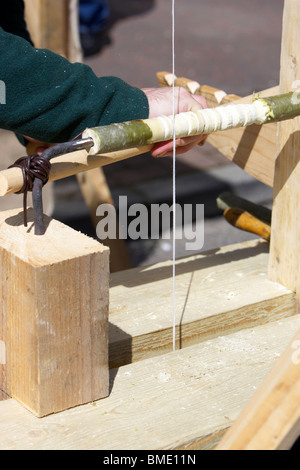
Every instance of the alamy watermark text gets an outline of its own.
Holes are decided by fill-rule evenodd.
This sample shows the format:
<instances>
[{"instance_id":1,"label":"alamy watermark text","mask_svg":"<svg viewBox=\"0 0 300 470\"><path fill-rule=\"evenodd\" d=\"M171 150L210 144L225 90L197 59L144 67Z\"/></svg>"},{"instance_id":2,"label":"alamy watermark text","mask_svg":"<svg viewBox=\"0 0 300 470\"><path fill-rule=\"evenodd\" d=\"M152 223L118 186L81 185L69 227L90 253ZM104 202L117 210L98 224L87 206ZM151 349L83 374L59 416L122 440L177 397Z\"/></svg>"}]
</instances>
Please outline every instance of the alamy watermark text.
<instances>
[{"instance_id":1,"label":"alamy watermark text","mask_svg":"<svg viewBox=\"0 0 300 470\"><path fill-rule=\"evenodd\" d=\"M102 204L97 208L96 215L100 218L96 228L97 237L101 240L118 238L121 239L141 240L150 239L156 240L160 238L165 240L172 238L172 231L174 223L174 214L176 222L176 230L175 239L185 240L185 247L187 251L196 250L200 250L204 244L204 204L199 204L195 205L189 204L170 206L166 203L162 204L151 204L149 208L145 204L136 203L128 206L127 196L119 196L118 215L115 207L111 204Z\"/></svg>"}]
</instances>

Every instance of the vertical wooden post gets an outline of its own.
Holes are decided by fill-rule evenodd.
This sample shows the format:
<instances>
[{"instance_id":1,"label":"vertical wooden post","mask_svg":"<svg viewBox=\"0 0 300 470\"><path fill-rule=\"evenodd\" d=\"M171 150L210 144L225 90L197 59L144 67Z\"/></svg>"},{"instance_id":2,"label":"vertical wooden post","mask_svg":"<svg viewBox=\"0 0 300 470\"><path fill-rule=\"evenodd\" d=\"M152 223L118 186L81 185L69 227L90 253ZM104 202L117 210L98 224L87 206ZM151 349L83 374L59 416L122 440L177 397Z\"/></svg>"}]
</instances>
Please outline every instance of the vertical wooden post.
<instances>
[{"instance_id":1,"label":"vertical wooden post","mask_svg":"<svg viewBox=\"0 0 300 470\"><path fill-rule=\"evenodd\" d=\"M289 449L299 434L300 416L298 401L300 389L299 363L295 355L295 346L299 343L300 331L298 333L265 380L216 449L221 450L264 450ZM277 156L275 168L274 187L274 202L272 214L272 226L269 265L269 278L296 292L297 304L297 312L299 312L300 286L299 266L300 240L300 217L299 213L300 201L300 118L295 118L278 124L277 141ZM296 0L285 0L283 18L280 84L280 94L294 89L300 93L300 2ZM294 99L299 99L296 93Z\"/></svg>"},{"instance_id":2,"label":"vertical wooden post","mask_svg":"<svg viewBox=\"0 0 300 470\"><path fill-rule=\"evenodd\" d=\"M69 19L68 11L69 9L69 0L25 0L25 9L27 26L30 32L33 42L36 47L49 49L65 57L69 56L68 45Z\"/></svg>"},{"instance_id":3,"label":"vertical wooden post","mask_svg":"<svg viewBox=\"0 0 300 470\"><path fill-rule=\"evenodd\" d=\"M274 200L270 251L269 274L270 279L283 285L288 288L297 292L299 297L300 292L299 287L300 278L298 279L299 268L300 238L300 164L300 117L278 124L277 143L277 157L275 169L274 188ZM280 92L283 93L296 88L300 91L300 2L296 0L285 0L283 20L280 84Z\"/></svg>"},{"instance_id":4,"label":"vertical wooden post","mask_svg":"<svg viewBox=\"0 0 300 470\"><path fill-rule=\"evenodd\" d=\"M98 242L54 220L46 218L47 230L44 236L34 236L32 222L26 229L23 225L23 213L19 209L0 213L0 343L2 350L0 365L0 388L3 394L7 394L17 400L39 417L108 396L108 302L109 280L109 250ZM28 212L32 221L32 211Z\"/></svg>"}]
</instances>

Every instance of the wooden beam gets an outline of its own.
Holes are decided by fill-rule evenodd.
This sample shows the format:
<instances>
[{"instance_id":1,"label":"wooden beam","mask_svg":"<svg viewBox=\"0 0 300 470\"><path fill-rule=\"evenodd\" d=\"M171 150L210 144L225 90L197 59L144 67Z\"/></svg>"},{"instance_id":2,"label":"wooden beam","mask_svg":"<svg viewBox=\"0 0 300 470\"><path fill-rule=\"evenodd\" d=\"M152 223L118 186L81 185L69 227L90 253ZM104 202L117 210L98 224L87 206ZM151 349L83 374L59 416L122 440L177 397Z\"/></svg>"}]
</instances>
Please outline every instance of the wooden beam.
<instances>
[{"instance_id":1,"label":"wooden beam","mask_svg":"<svg viewBox=\"0 0 300 470\"><path fill-rule=\"evenodd\" d=\"M278 123L278 131L274 188L274 202L273 207L269 273L270 278L297 292L299 297L299 260L300 246L299 242L300 224L300 219L298 215L300 202L300 188L299 184L300 178L300 154L298 150L300 146L300 117L289 121ZM284 5L283 26L281 61L280 90L282 92L293 89L293 84L300 89L300 81L297 86L297 81L300 77L300 53L299 49L300 35L300 3L296 0L286 0Z\"/></svg>"},{"instance_id":2,"label":"wooden beam","mask_svg":"<svg viewBox=\"0 0 300 470\"><path fill-rule=\"evenodd\" d=\"M271 124L260 126L255 125L245 128L241 128L214 133L209 136L207 141L228 159L232 161L249 174L268 186L272 187L274 178L275 155L276 133L276 124ZM223 91L210 86L200 84L192 80L185 78L176 78L175 85L185 87L190 93L205 96L209 107L213 107L230 103L250 103L254 95L242 98L236 95L228 95ZM165 72L159 72L157 76L160 86L169 86L173 83L170 78L172 74ZM274 87L257 93L261 96L270 96L278 93L278 87Z\"/></svg>"},{"instance_id":3,"label":"wooden beam","mask_svg":"<svg viewBox=\"0 0 300 470\"><path fill-rule=\"evenodd\" d=\"M0 340L2 347L2 360L0 366L1 389L3 393L15 398L39 417L108 395L108 310L109 250L94 240L83 235L56 221L46 218L47 230L46 234L38 239L32 232L33 213L29 210L30 222L28 229L24 227L22 211L19 209L0 213Z\"/></svg>"}]
</instances>

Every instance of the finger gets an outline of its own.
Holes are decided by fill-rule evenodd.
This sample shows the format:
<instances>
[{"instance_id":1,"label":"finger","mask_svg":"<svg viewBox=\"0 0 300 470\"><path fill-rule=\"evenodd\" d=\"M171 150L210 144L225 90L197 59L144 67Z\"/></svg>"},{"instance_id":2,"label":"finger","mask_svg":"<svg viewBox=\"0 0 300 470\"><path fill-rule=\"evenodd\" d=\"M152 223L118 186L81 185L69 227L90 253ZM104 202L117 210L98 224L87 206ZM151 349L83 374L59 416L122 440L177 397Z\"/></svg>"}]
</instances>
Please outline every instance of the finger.
<instances>
[{"instance_id":1,"label":"finger","mask_svg":"<svg viewBox=\"0 0 300 470\"><path fill-rule=\"evenodd\" d=\"M196 136L185 138L175 139L176 150L176 154L180 154L184 153L197 145L203 145L207 139L207 135L199 135L201 136ZM173 140L169 140L171 141L162 142L155 145L151 153L153 157L158 157L169 156L173 155Z\"/></svg>"},{"instance_id":2,"label":"finger","mask_svg":"<svg viewBox=\"0 0 300 470\"><path fill-rule=\"evenodd\" d=\"M170 141L167 141L156 144L152 150L152 156L156 157L169 156L173 154L173 146L174 148L173 140L168 140ZM182 145L180 142L183 139L176 139L175 142L175 146Z\"/></svg>"}]
</instances>

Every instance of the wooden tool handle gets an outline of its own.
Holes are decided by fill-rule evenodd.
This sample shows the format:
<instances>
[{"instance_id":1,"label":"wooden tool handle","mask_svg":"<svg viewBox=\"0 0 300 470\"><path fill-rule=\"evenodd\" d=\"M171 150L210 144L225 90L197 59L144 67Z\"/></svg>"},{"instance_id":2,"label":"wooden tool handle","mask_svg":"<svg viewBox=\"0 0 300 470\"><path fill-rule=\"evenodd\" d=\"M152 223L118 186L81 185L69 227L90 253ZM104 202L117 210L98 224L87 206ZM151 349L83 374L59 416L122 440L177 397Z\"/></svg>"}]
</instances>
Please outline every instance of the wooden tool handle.
<instances>
[{"instance_id":1,"label":"wooden tool handle","mask_svg":"<svg viewBox=\"0 0 300 470\"><path fill-rule=\"evenodd\" d=\"M232 225L237 228L253 233L260 236L266 240L270 241L270 235L271 229L269 225L263 222L248 212L242 209L238 208L234 208L230 207L224 211L224 216L227 221Z\"/></svg>"},{"instance_id":2,"label":"wooden tool handle","mask_svg":"<svg viewBox=\"0 0 300 470\"><path fill-rule=\"evenodd\" d=\"M258 219L270 226L271 224L272 210L267 207L255 203L246 199L240 197L233 193L229 192L222 192L218 197L216 201L218 208L224 212L226 208L231 208L233 207L242 209L248 212Z\"/></svg>"}]
</instances>

